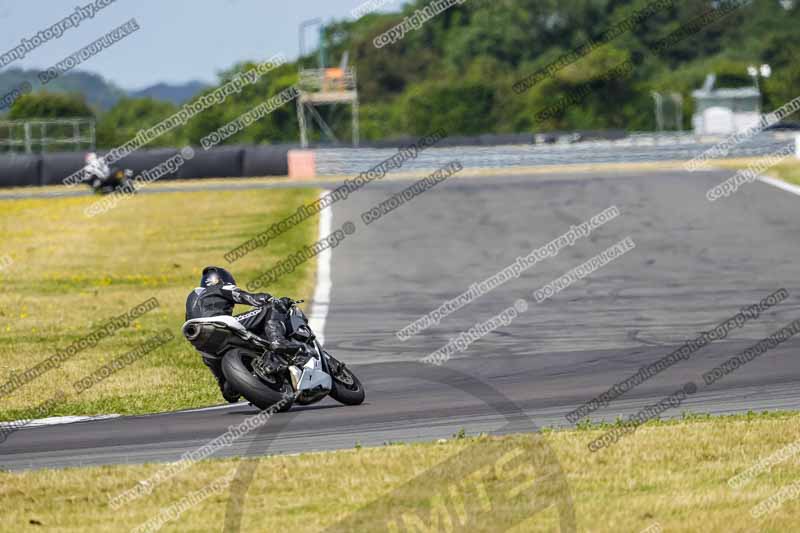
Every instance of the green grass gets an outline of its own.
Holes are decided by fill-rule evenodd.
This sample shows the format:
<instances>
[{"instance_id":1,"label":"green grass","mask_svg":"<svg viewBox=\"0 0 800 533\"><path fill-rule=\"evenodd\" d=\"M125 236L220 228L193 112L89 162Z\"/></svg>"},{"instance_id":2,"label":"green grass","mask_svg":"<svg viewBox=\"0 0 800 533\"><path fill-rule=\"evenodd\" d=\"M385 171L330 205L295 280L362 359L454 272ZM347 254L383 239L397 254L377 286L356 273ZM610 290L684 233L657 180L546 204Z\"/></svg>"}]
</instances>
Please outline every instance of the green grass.
<instances>
[{"instance_id":1,"label":"green grass","mask_svg":"<svg viewBox=\"0 0 800 533\"><path fill-rule=\"evenodd\" d=\"M0 398L0 421L43 416L33 408L62 389L68 397L46 416L111 413L137 414L216 404L222 399L212 377L192 347L180 335L188 292L197 285L201 268L212 263L230 268L242 286L289 254L317 239L317 219L310 219L229 267L222 255L316 197L315 189L262 190L164 193L157 195L137 195L105 214L88 219L82 210L97 198L27 199L0 202L0 256L10 255L14 263L0 271L0 385L13 373L24 371L107 321L149 298L157 297L160 307L136 320L131 326L102 341L6 397ZM78 396L71 384L166 328L175 334L174 340ZM267 289L270 293L308 299L312 292L315 264L312 260ZM235 312L248 310L240 305Z\"/></svg>"},{"instance_id":2,"label":"green grass","mask_svg":"<svg viewBox=\"0 0 800 533\"><path fill-rule=\"evenodd\" d=\"M265 458L247 461L255 471L243 502L242 531L321 531L335 524L350 531L394 531L386 524L418 517L423 525L415 531L448 531L445 526L431 527L443 500L456 531L521 533L558 530L555 508L537 509L542 496L551 496L545 470L534 461L512 461L499 468L497 459L528 451L535 455L537 448L531 434L502 437L470 436L459 433L445 442L364 448L355 442L352 450ZM587 444L605 431L605 427L543 432L540 436L554 452L565 475L579 531L607 532L638 531L658 522L664 531L721 533L753 531L794 532L800 511L800 499L788 500L779 509L759 520L750 515L751 508L800 478L800 454L775 464L735 490L726 481L786 446L800 441L797 413L753 414L725 417L687 416L685 420L649 423L611 447L589 454ZM158 486L151 493L114 511L107 503L110 498L156 473L163 465L115 466L0 474L0 499L4 509L4 529L10 531L43 530L30 521L40 522L46 531L121 531L135 527L241 465L244 460L228 459L201 462ZM221 531L230 492L227 488L183 513L177 521L167 524L162 531ZM458 503L465 504L467 523L458 525ZM479 496L477 480L488 497L488 503ZM473 480L474 491L465 490L464 480ZM458 498L451 498L453 487L461 487ZM528 487L516 494L510 489ZM402 526L395 531L412 531Z\"/></svg>"},{"instance_id":3,"label":"green grass","mask_svg":"<svg viewBox=\"0 0 800 533\"><path fill-rule=\"evenodd\" d=\"M776 177L794 185L800 185L800 162L791 161L793 162L785 162L774 167L770 170L770 174L772 174Z\"/></svg>"}]
</instances>

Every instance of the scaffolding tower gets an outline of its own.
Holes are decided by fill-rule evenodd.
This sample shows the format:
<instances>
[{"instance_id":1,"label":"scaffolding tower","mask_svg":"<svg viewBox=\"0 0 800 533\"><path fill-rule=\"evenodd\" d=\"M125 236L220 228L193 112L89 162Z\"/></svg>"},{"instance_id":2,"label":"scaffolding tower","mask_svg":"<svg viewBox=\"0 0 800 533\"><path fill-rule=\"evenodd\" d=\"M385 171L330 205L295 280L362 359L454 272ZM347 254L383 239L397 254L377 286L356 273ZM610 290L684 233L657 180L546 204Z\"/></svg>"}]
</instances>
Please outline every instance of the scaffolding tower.
<instances>
[{"instance_id":1,"label":"scaffolding tower","mask_svg":"<svg viewBox=\"0 0 800 533\"><path fill-rule=\"evenodd\" d=\"M323 134L327 136L332 142L338 142L333 131L320 114L316 107L327 105L350 105L352 112L352 140L353 146L359 146L359 104L357 86L356 70L352 67L345 66L336 68L301 69L299 75L297 109L301 140L301 147L308 148L308 131L310 123L307 119L307 113L316 122Z\"/></svg>"},{"instance_id":2,"label":"scaffolding tower","mask_svg":"<svg viewBox=\"0 0 800 533\"><path fill-rule=\"evenodd\" d=\"M71 148L77 151L85 147L94 152L96 141L96 128L94 119L48 119L0 121L0 152L14 152L21 151L27 154L45 152L52 148L61 149Z\"/></svg>"}]
</instances>

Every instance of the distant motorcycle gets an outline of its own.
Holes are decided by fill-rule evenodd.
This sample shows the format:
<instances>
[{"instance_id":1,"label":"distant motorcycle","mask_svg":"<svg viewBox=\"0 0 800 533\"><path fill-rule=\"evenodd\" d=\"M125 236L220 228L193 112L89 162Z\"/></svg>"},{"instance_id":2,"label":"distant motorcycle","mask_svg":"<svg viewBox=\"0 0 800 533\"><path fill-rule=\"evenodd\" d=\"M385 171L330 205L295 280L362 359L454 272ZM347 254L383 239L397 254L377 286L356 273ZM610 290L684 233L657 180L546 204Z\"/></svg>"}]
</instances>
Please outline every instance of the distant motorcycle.
<instances>
[{"instance_id":1,"label":"distant motorcycle","mask_svg":"<svg viewBox=\"0 0 800 533\"><path fill-rule=\"evenodd\" d=\"M87 154L85 159L86 165L83 169L86 175L85 179L96 193L101 194L108 194L118 190L123 190L134 194L136 190L133 184L133 171L128 169L113 169L108 166L104 159L98 157L94 152Z\"/></svg>"},{"instance_id":2,"label":"distant motorcycle","mask_svg":"<svg viewBox=\"0 0 800 533\"><path fill-rule=\"evenodd\" d=\"M270 351L268 341L248 331L233 316L221 316L193 319L186 322L182 329L183 335L198 351L222 357L222 367L226 380L243 396L254 405L263 410L284 400L281 411L286 411L294 404L309 405L320 401L328 395L344 405L359 405L365 400L365 391L360 381L352 371L323 349L310 327L306 316L297 305L303 301L292 301L288 314L287 337L306 344L310 357L302 367L292 365L281 355Z\"/></svg>"}]
</instances>

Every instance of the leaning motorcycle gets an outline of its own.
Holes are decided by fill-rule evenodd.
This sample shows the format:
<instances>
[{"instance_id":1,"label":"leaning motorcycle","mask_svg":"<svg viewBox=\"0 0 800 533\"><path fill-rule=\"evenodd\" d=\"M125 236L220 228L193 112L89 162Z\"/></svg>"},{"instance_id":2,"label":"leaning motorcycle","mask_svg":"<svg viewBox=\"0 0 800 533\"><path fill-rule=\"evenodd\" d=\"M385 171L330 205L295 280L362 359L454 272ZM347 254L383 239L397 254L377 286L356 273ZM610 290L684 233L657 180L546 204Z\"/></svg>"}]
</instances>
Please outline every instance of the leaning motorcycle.
<instances>
[{"instance_id":1,"label":"leaning motorcycle","mask_svg":"<svg viewBox=\"0 0 800 533\"><path fill-rule=\"evenodd\" d=\"M90 152L85 159L86 164L83 169L85 175L84 180L86 180L96 194L109 194L116 191L124 191L130 193L135 193L136 191L133 180L133 171L129 169L110 168L103 158L98 157L96 153Z\"/></svg>"},{"instance_id":2,"label":"leaning motorcycle","mask_svg":"<svg viewBox=\"0 0 800 533\"><path fill-rule=\"evenodd\" d=\"M281 411L286 411L294 404L307 405L319 402L328 395L344 405L359 405L365 400L365 391L358 377L346 366L323 349L310 327L306 316L297 305L303 301L292 301L289 309L287 323L287 337L305 344L310 358L300 367L292 364L281 355L270 350L268 341L248 331L233 316L221 316L193 319L186 322L182 330L184 337L200 352L222 358L222 368L226 379L236 391L258 408L263 410L283 401Z\"/></svg>"},{"instance_id":3,"label":"leaning motorcycle","mask_svg":"<svg viewBox=\"0 0 800 533\"><path fill-rule=\"evenodd\" d=\"M133 185L133 172L129 169L116 169L107 176L103 177L95 173L90 174L89 183L95 193L102 194L109 194L116 191L124 191L130 193L135 193L137 189Z\"/></svg>"}]
</instances>

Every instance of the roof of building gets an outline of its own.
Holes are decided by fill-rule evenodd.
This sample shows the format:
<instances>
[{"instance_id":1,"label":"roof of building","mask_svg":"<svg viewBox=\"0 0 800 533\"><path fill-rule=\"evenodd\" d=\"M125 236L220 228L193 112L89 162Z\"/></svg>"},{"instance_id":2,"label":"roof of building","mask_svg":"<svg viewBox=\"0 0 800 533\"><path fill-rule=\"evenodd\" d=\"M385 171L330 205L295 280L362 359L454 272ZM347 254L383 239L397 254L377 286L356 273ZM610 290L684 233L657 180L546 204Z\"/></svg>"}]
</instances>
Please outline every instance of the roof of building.
<instances>
[{"instance_id":1,"label":"roof of building","mask_svg":"<svg viewBox=\"0 0 800 533\"><path fill-rule=\"evenodd\" d=\"M714 89L709 91L703 90L697 90L693 91L692 96L696 98L756 98L760 96L760 92L753 87L744 87L742 88L728 88Z\"/></svg>"}]
</instances>

